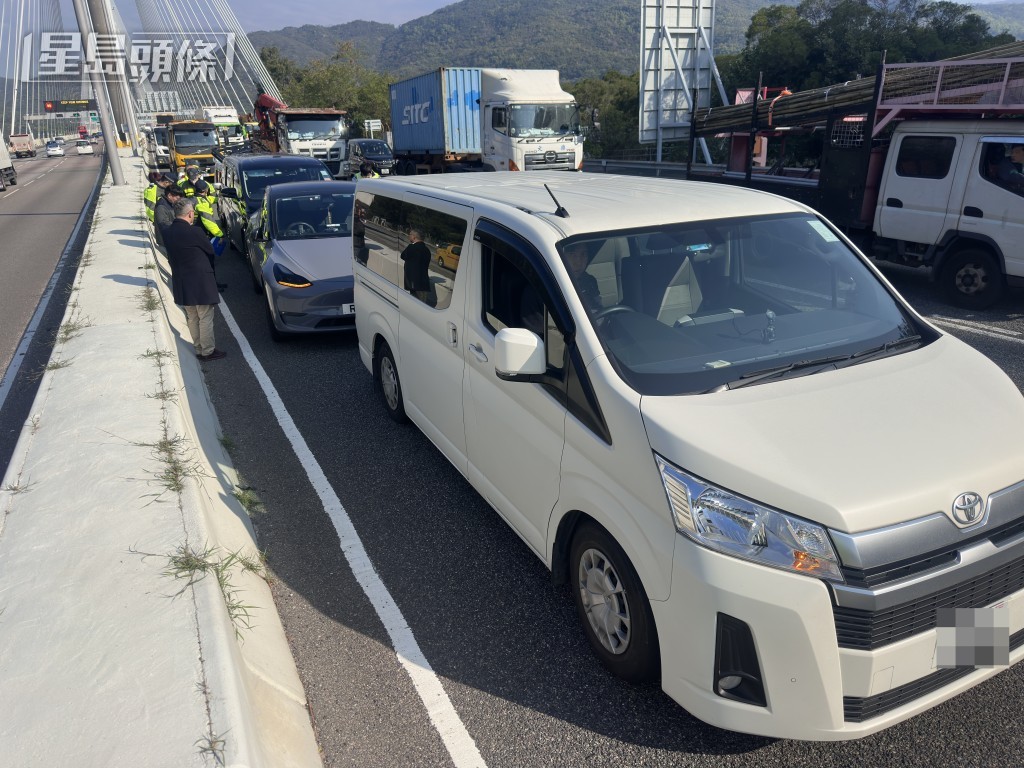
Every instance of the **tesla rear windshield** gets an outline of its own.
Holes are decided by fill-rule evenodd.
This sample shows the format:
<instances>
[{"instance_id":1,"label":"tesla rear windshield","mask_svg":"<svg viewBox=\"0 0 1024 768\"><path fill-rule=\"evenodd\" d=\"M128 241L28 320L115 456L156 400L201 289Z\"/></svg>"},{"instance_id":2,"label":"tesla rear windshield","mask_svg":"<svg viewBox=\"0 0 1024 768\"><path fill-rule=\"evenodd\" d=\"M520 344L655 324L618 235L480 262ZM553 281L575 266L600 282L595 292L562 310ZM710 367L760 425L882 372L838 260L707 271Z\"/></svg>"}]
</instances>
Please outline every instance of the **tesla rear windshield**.
<instances>
[{"instance_id":1,"label":"tesla rear windshield","mask_svg":"<svg viewBox=\"0 0 1024 768\"><path fill-rule=\"evenodd\" d=\"M340 193L334 193L297 195L277 198L274 202L274 234L276 239L283 240L306 239L330 237L349 237L352 233L352 217L354 192Z\"/></svg>"},{"instance_id":2,"label":"tesla rear windshield","mask_svg":"<svg viewBox=\"0 0 1024 768\"><path fill-rule=\"evenodd\" d=\"M870 269L826 222L808 213L695 222L575 238L559 246L567 270L608 355L624 380L640 393L660 395L694 393L834 369L909 350L934 339L934 333L914 320Z\"/></svg>"}]
</instances>

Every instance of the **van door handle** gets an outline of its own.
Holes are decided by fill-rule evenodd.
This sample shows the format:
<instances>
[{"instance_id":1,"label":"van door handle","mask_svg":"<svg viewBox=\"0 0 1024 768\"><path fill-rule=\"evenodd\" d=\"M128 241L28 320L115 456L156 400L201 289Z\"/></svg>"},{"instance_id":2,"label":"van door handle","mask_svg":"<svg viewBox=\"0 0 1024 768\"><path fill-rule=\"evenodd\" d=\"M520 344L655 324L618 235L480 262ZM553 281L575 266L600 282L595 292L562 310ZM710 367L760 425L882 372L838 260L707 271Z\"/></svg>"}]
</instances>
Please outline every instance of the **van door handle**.
<instances>
[{"instance_id":1,"label":"van door handle","mask_svg":"<svg viewBox=\"0 0 1024 768\"><path fill-rule=\"evenodd\" d=\"M457 332L457 328L454 322L449 321L447 324L448 334L448 341L450 345L454 348L456 348L458 344Z\"/></svg>"},{"instance_id":2,"label":"van door handle","mask_svg":"<svg viewBox=\"0 0 1024 768\"><path fill-rule=\"evenodd\" d=\"M983 211L975 206L966 206L963 211L963 215L968 217L983 218Z\"/></svg>"},{"instance_id":3,"label":"van door handle","mask_svg":"<svg viewBox=\"0 0 1024 768\"><path fill-rule=\"evenodd\" d=\"M902 200L895 198L886 198L886 207L902 208L903 206Z\"/></svg>"},{"instance_id":4,"label":"van door handle","mask_svg":"<svg viewBox=\"0 0 1024 768\"><path fill-rule=\"evenodd\" d=\"M479 344L474 343L470 343L468 347L472 354L476 357L479 362L487 362L488 359L482 348Z\"/></svg>"}]
</instances>

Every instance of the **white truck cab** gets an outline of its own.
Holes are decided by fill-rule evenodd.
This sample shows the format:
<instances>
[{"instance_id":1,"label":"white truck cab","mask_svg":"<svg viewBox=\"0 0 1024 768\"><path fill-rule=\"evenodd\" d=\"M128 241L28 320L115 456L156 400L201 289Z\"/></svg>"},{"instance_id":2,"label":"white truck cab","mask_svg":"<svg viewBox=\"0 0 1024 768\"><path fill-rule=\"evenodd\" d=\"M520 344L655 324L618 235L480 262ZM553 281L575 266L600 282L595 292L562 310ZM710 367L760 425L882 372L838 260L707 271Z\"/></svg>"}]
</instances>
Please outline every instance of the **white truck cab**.
<instances>
[{"instance_id":1,"label":"white truck cab","mask_svg":"<svg viewBox=\"0 0 1024 768\"><path fill-rule=\"evenodd\" d=\"M985 308L999 300L1006 285L1024 287L1024 175L1011 158L1015 146L1024 146L1024 120L907 120L898 125L893 134L879 191L874 222L874 234L893 244L894 260L932 265L949 301L971 308Z\"/></svg>"},{"instance_id":2,"label":"white truck cab","mask_svg":"<svg viewBox=\"0 0 1024 768\"><path fill-rule=\"evenodd\" d=\"M831 740L859 738L905 720L996 674L1024 656L1024 397L1007 376L982 354L924 321L835 227L799 202L739 187L648 178L538 172L436 175L359 181L354 213L355 300L359 351L393 420L414 422L553 573L554 580L571 584L583 630L602 664L627 680L653 680L693 715L722 728L780 738ZM1001 628L986 647L951 649L945 628L954 621L945 609L963 609L956 619ZM455 247L461 258L439 263L436 250Z\"/></svg>"}]
</instances>

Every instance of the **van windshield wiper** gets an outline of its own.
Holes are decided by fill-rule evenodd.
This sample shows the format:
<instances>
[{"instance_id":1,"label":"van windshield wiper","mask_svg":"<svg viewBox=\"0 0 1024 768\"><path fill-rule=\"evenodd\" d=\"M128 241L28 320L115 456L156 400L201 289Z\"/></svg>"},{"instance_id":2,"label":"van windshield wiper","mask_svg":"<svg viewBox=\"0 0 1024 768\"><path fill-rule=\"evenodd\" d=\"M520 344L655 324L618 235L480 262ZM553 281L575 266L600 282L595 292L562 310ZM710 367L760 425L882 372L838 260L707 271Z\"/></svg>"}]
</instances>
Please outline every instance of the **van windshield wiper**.
<instances>
[{"instance_id":1,"label":"van windshield wiper","mask_svg":"<svg viewBox=\"0 0 1024 768\"><path fill-rule=\"evenodd\" d=\"M851 356L847 354L812 359L799 361L743 374L738 379L715 387L705 392L710 393L736 389L751 385L769 379L779 377L791 372L818 367L823 367L849 360Z\"/></svg>"},{"instance_id":2,"label":"van windshield wiper","mask_svg":"<svg viewBox=\"0 0 1024 768\"><path fill-rule=\"evenodd\" d=\"M885 356L903 347L920 343L921 335L912 335L889 341L879 346L853 353L799 361L743 374L736 380L708 389L705 393L711 393L736 389L774 378L780 377L792 372L814 368L824 368L828 366L845 367ZM840 362L848 365L838 366Z\"/></svg>"},{"instance_id":3,"label":"van windshield wiper","mask_svg":"<svg viewBox=\"0 0 1024 768\"><path fill-rule=\"evenodd\" d=\"M889 353L902 347L913 344L917 344L922 340L922 336L916 334L889 341L879 346L852 354L850 360L857 363L884 356Z\"/></svg>"}]
</instances>

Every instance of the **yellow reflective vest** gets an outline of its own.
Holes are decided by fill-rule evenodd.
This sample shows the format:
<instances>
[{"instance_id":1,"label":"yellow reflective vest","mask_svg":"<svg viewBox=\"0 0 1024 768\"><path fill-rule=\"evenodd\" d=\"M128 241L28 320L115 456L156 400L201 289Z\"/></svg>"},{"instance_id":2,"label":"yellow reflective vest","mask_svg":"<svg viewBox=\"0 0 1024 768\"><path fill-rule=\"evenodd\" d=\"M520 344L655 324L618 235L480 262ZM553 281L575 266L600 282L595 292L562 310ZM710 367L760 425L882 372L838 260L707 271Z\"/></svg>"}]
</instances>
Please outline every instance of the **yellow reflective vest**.
<instances>
[{"instance_id":1,"label":"yellow reflective vest","mask_svg":"<svg viewBox=\"0 0 1024 768\"><path fill-rule=\"evenodd\" d=\"M195 210L198 222L211 237L223 237L223 232L219 225L212 203L215 198L212 196L199 196L195 198Z\"/></svg>"},{"instance_id":2,"label":"yellow reflective vest","mask_svg":"<svg viewBox=\"0 0 1024 768\"><path fill-rule=\"evenodd\" d=\"M157 184L153 183L144 190L144 198L146 209L146 214L149 221L154 223L155 209L157 200L160 195L161 191Z\"/></svg>"}]
</instances>

